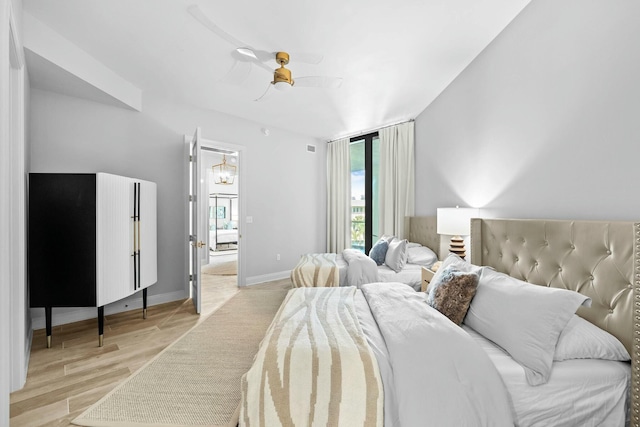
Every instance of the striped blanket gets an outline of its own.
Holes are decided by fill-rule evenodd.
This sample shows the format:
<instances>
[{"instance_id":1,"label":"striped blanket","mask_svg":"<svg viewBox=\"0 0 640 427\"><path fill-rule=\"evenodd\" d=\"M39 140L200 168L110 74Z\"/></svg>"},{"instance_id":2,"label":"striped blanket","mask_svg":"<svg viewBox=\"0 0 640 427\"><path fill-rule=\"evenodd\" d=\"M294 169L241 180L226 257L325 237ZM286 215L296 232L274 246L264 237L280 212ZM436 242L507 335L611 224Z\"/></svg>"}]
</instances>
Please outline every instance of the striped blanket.
<instances>
[{"instance_id":1,"label":"striped blanket","mask_svg":"<svg viewBox=\"0 0 640 427\"><path fill-rule=\"evenodd\" d=\"M330 288L305 288L290 290L261 344L252 367L242 378L242 396L239 426L381 426L383 422L383 390L378 365L364 335L356 314L354 299L356 287Z\"/></svg>"},{"instance_id":2,"label":"striped blanket","mask_svg":"<svg viewBox=\"0 0 640 427\"><path fill-rule=\"evenodd\" d=\"M335 287L339 286L339 271L335 253L312 253L303 255L298 263L291 273L291 277L294 287Z\"/></svg>"}]
</instances>

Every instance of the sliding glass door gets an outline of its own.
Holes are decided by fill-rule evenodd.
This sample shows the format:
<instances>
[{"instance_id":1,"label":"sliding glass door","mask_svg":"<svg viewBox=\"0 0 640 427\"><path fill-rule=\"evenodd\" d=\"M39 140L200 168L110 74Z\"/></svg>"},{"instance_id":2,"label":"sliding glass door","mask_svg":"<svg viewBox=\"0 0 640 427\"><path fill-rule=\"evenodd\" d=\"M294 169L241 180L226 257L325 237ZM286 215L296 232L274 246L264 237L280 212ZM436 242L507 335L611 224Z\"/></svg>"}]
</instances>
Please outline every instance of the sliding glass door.
<instances>
[{"instance_id":1,"label":"sliding glass door","mask_svg":"<svg viewBox=\"0 0 640 427\"><path fill-rule=\"evenodd\" d=\"M379 165L379 139L377 133L352 138L350 146L351 170L351 236L352 248L368 253L372 245L378 238L378 214L379 208L378 187Z\"/></svg>"}]
</instances>

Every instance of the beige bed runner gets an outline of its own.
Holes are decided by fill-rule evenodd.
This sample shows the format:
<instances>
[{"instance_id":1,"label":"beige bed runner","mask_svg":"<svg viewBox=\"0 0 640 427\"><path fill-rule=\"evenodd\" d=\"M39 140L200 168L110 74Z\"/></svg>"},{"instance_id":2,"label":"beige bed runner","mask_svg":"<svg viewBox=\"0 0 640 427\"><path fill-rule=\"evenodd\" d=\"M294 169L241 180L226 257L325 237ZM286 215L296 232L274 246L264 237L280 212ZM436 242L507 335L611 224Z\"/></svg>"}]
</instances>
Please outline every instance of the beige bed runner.
<instances>
[{"instance_id":1,"label":"beige bed runner","mask_svg":"<svg viewBox=\"0 0 640 427\"><path fill-rule=\"evenodd\" d=\"M304 425L341 426L383 426L383 389L377 363L363 333L356 314L354 299L355 287L338 288L309 288L291 289L262 342L253 366L242 379L242 395L240 419L240 426L300 426Z\"/></svg>"},{"instance_id":2,"label":"beige bed runner","mask_svg":"<svg viewBox=\"0 0 640 427\"><path fill-rule=\"evenodd\" d=\"M312 253L303 255L298 263L291 273L291 277L294 287L335 287L339 286L339 271L336 260L336 254L332 253Z\"/></svg>"}]
</instances>

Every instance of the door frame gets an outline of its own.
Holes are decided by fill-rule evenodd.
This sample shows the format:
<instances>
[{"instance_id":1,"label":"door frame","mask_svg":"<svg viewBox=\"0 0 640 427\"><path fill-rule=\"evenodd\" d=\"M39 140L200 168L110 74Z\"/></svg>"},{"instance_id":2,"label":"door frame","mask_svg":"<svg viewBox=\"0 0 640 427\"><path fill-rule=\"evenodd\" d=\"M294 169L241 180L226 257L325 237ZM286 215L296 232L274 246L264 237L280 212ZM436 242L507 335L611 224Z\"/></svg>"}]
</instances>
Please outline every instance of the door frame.
<instances>
[{"instance_id":1,"label":"door frame","mask_svg":"<svg viewBox=\"0 0 640 427\"><path fill-rule=\"evenodd\" d=\"M202 137L200 141L201 147L234 151L238 153L237 173L238 185L238 259L237 264L238 268L237 283L239 287L246 286L245 260L246 258L246 242L247 237L245 232L244 221L246 205L246 178L247 148L241 145L213 140ZM184 249L185 283L185 287L186 295L189 296L190 289L189 270L189 253L190 217L188 209L189 203L189 182L190 178L189 173L188 162L183 162L184 167L183 200L183 205L185 208L185 219L184 230L185 242ZM189 156L189 145L194 136L185 134L184 137L185 156ZM198 209L202 208L201 204L205 199L208 204L208 198L201 197L198 201Z\"/></svg>"},{"instance_id":2,"label":"door frame","mask_svg":"<svg viewBox=\"0 0 640 427\"><path fill-rule=\"evenodd\" d=\"M1 109L7 133L3 134L4 144L8 144L5 159L8 163L3 164L3 185L9 185L9 191L5 192L2 198L7 209L9 229L6 234L10 251L2 269L7 274L9 294L6 300L10 306L8 311L9 323L1 322L10 328L10 337L8 341L10 374L10 391L16 391L24 386L27 374L32 332L28 314L27 277L26 263L27 255L26 242L27 232L26 225L27 161L25 126L25 60L12 3L8 2L1 14L3 38L8 37L7 50L2 52L3 58L2 76L8 96L3 102L7 103ZM5 224L3 220L3 233Z\"/></svg>"}]
</instances>

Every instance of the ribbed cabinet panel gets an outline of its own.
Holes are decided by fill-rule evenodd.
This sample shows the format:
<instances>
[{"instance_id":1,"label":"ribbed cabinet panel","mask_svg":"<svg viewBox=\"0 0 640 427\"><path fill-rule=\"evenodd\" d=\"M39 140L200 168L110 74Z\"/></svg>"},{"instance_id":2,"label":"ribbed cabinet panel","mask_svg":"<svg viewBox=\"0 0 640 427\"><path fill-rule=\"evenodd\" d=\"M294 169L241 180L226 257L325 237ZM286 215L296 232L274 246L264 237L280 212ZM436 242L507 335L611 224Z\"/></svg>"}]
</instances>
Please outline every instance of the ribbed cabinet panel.
<instances>
[{"instance_id":1,"label":"ribbed cabinet panel","mask_svg":"<svg viewBox=\"0 0 640 427\"><path fill-rule=\"evenodd\" d=\"M157 189L155 183L146 181L138 180L141 183L140 188L140 240L139 244L140 252L140 288L145 288L157 282Z\"/></svg>"},{"instance_id":2,"label":"ribbed cabinet panel","mask_svg":"<svg viewBox=\"0 0 640 427\"><path fill-rule=\"evenodd\" d=\"M97 180L97 299L97 305L102 306L126 297L134 293L134 281L133 232L134 180L130 178L102 173L97 173Z\"/></svg>"}]
</instances>

